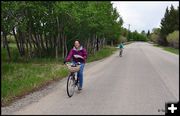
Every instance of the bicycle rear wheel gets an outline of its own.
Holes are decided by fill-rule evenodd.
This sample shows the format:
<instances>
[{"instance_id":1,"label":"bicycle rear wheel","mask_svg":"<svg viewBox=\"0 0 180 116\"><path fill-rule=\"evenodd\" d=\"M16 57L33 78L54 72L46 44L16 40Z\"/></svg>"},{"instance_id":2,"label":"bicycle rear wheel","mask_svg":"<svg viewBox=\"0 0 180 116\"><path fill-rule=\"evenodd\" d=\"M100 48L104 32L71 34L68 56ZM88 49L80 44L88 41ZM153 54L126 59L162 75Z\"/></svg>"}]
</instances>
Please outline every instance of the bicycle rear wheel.
<instances>
[{"instance_id":1,"label":"bicycle rear wheel","mask_svg":"<svg viewBox=\"0 0 180 116\"><path fill-rule=\"evenodd\" d=\"M72 97L74 93L75 89L75 85L76 87L75 82L75 75L74 74L70 74L67 81L67 93L69 97Z\"/></svg>"}]
</instances>

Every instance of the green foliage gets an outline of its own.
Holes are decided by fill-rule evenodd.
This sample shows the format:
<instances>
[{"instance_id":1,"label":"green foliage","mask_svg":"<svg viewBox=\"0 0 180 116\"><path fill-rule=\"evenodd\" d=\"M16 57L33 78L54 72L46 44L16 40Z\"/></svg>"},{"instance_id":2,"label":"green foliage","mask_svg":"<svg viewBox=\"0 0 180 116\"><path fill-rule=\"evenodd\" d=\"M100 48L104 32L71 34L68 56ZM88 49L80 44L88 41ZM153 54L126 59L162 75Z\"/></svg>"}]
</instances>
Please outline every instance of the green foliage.
<instances>
[{"instance_id":1,"label":"green foliage","mask_svg":"<svg viewBox=\"0 0 180 116\"><path fill-rule=\"evenodd\" d=\"M160 38L160 28L153 28L152 33L150 35L150 40L154 42L154 43L158 43L158 42Z\"/></svg>"},{"instance_id":2,"label":"green foliage","mask_svg":"<svg viewBox=\"0 0 180 116\"><path fill-rule=\"evenodd\" d=\"M142 31L141 33L138 33L136 30L133 32L130 31L125 28L122 28L121 33L121 35L127 38L127 41L147 41L148 40L147 35L145 32L146 31Z\"/></svg>"},{"instance_id":3,"label":"green foliage","mask_svg":"<svg viewBox=\"0 0 180 116\"><path fill-rule=\"evenodd\" d=\"M178 9L175 9L173 5L172 4L169 10L167 6L166 11L164 15L164 16L161 21L161 28L160 35L161 37L159 43L161 45L166 45L168 44L168 40L167 42L166 37L167 37L169 33L171 33L176 30L179 30L179 6Z\"/></svg>"},{"instance_id":4,"label":"green foliage","mask_svg":"<svg viewBox=\"0 0 180 116\"><path fill-rule=\"evenodd\" d=\"M102 59L109 56L114 53L114 51L118 50L114 47L107 46L105 47L99 51L97 52L95 52L97 53L93 55L93 54L88 56L87 62L90 62Z\"/></svg>"},{"instance_id":5,"label":"green foliage","mask_svg":"<svg viewBox=\"0 0 180 116\"><path fill-rule=\"evenodd\" d=\"M24 95L36 90L53 81L54 80L60 79L67 76L69 73L66 67L62 65L63 60L56 61L55 58L51 58L53 59L34 59L31 61L27 63L9 63L3 62L1 66L2 68L2 75L1 82L2 80L1 91L1 99L2 105L6 105L10 103L16 98ZM110 56L117 48L107 46L97 52L93 55L89 55L88 58L87 62L90 62L102 59L103 58Z\"/></svg>"},{"instance_id":6,"label":"green foliage","mask_svg":"<svg viewBox=\"0 0 180 116\"><path fill-rule=\"evenodd\" d=\"M170 46L177 48L179 48L179 31L173 31L175 32L171 33L167 36L167 40Z\"/></svg>"},{"instance_id":7,"label":"green foliage","mask_svg":"<svg viewBox=\"0 0 180 116\"><path fill-rule=\"evenodd\" d=\"M174 33L178 33L173 31L179 30L179 5L177 9L176 10L172 4L170 8L170 9L167 7L163 18L161 20L161 24L160 28L156 29L153 29L150 37L150 40L155 42L156 43L160 45L167 46L168 44L173 47L178 48L179 48L179 37Z\"/></svg>"},{"instance_id":8,"label":"green foliage","mask_svg":"<svg viewBox=\"0 0 180 116\"><path fill-rule=\"evenodd\" d=\"M13 35L8 35L7 37L7 41L10 43L16 43L15 39Z\"/></svg>"},{"instance_id":9,"label":"green foliage","mask_svg":"<svg viewBox=\"0 0 180 116\"><path fill-rule=\"evenodd\" d=\"M166 11L164 17L163 19L162 17L161 24L161 34L165 36L166 36L170 33L171 33L175 30L179 30L179 7L178 9L174 9L174 7L172 4L169 11L168 7L167 6Z\"/></svg>"},{"instance_id":10,"label":"green foliage","mask_svg":"<svg viewBox=\"0 0 180 116\"><path fill-rule=\"evenodd\" d=\"M19 55L18 50L16 46L16 44L12 43L10 44L9 44L11 55L12 53L12 59L10 59L14 62L17 62L21 60ZM7 62L7 58L8 60L7 56L8 58L7 52L5 48L1 47L1 60L5 62Z\"/></svg>"},{"instance_id":11,"label":"green foliage","mask_svg":"<svg viewBox=\"0 0 180 116\"><path fill-rule=\"evenodd\" d=\"M159 35L152 33L150 39L152 41L155 43L158 43Z\"/></svg>"},{"instance_id":12,"label":"green foliage","mask_svg":"<svg viewBox=\"0 0 180 116\"><path fill-rule=\"evenodd\" d=\"M127 37L128 33L128 30L127 29L122 27L121 31L122 29L121 34L122 36Z\"/></svg>"},{"instance_id":13,"label":"green foliage","mask_svg":"<svg viewBox=\"0 0 180 116\"><path fill-rule=\"evenodd\" d=\"M179 55L179 49L178 49L171 47L162 46L158 45L154 45L154 46L159 47L166 51Z\"/></svg>"},{"instance_id":14,"label":"green foliage","mask_svg":"<svg viewBox=\"0 0 180 116\"><path fill-rule=\"evenodd\" d=\"M135 41L147 41L147 38L145 32L143 33L139 33L136 31L134 31L131 36L132 36L132 40Z\"/></svg>"},{"instance_id":15,"label":"green foliage","mask_svg":"<svg viewBox=\"0 0 180 116\"><path fill-rule=\"evenodd\" d=\"M123 21L116 9L112 7L112 4L108 1L99 2L95 1L91 2L79 1L72 1L68 2L62 1L34 1L36 2L28 1L9 1L7 2L2 2L2 16L1 14L2 26L1 24L2 31L5 36L11 33L12 35L12 30L15 29L17 33L13 36L17 36L17 41L20 45L19 53L22 57L28 54L32 55L32 53L36 53L35 55L40 57L45 56L51 56L55 57L55 52L57 47L57 53L65 53L66 47L66 43L68 51L72 47L73 41L78 38L82 44L87 44L87 39L91 38L90 44L94 44L93 41L94 39L98 38L100 41L105 39L107 41L116 41L119 37L121 33L121 29L122 27ZM30 45L29 40L32 46L35 46L33 50L28 48ZM94 49L91 45L89 48Z\"/></svg>"},{"instance_id":16,"label":"green foliage","mask_svg":"<svg viewBox=\"0 0 180 116\"><path fill-rule=\"evenodd\" d=\"M2 74L1 96L1 101L3 105L10 103L13 99L19 96L19 97L28 93L34 90L39 88L44 85L53 80L67 76L68 72L68 70L64 67L60 65L56 64L50 65L52 64L35 64L27 63L29 64L23 63L15 63L7 64L9 63L4 63L2 64L2 68L3 76Z\"/></svg>"},{"instance_id":17,"label":"green foliage","mask_svg":"<svg viewBox=\"0 0 180 116\"><path fill-rule=\"evenodd\" d=\"M125 42L127 42L127 38L123 36L119 36L121 37L119 38L118 43Z\"/></svg>"}]
</instances>

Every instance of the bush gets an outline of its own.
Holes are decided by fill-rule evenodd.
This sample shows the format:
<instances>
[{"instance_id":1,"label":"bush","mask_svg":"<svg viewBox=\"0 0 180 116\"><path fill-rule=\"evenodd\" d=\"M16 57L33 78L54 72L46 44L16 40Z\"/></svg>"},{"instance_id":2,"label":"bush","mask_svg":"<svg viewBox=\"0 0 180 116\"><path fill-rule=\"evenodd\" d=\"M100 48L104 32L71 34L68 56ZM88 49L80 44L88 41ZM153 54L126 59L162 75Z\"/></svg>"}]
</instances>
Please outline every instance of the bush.
<instances>
[{"instance_id":1,"label":"bush","mask_svg":"<svg viewBox=\"0 0 180 116\"><path fill-rule=\"evenodd\" d=\"M167 40L168 42L170 46L171 46L175 48L179 48L179 31L175 31L173 32L169 34L168 33Z\"/></svg>"},{"instance_id":2,"label":"bush","mask_svg":"<svg viewBox=\"0 0 180 116\"><path fill-rule=\"evenodd\" d=\"M139 41L147 41L147 37L143 35L139 35Z\"/></svg>"},{"instance_id":3,"label":"bush","mask_svg":"<svg viewBox=\"0 0 180 116\"><path fill-rule=\"evenodd\" d=\"M16 43L15 39L13 35L7 35L7 39L8 43Z\"/></svg>"},{"instance_id":4,"label":"bush","mask_svg":"<svg viewBox=\"0 0 180 116\"><path fill-rule=\"evenodd\" d=\"M127 42L127 38L123 36L120 36L119 40L119 44L121 42Z\"/></svg>"},{"instance_id":5,"label":"bush","mask_svg":"<svg viewBox=\"0 0 180 116\"><path fill-rule=\"evenodd\" d=\"M145 35L137 33L138 32L133 32L132 37L133 41L147 41L147 37Z\"/></svg>"},{"instance_id":6,"label":"bush","mask_svg":"<svg viewBox=\"0 0 180 116\"><path fill-rule=\"evenodd\" d=\"M158 34L152 33L150 37L150 40L156 43L158 43L158 39L160 38Z\"/></svg>"}]
</instances>

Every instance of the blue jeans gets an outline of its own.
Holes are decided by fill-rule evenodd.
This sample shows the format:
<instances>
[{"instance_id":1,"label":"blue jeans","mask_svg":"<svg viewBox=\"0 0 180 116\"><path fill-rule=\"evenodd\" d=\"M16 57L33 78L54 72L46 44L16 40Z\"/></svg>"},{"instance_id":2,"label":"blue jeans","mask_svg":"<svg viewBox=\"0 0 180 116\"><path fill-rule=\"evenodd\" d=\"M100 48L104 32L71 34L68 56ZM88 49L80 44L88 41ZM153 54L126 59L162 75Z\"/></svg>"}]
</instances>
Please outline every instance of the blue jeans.
<instances>
[{"instance_id":1,"label":"blue jeans","mask_svg":"<svg viewBox=\"0 0 180 116\"><path fill-rule=\"evenodd\" d=\"M83 73L84 65L86 64L82 63L80 65L80 69L77 74L77 76L79 80L79 87L82 88L83 84ZM74 61L73 63L75 63Z\"/></svg>"}]
</instances>

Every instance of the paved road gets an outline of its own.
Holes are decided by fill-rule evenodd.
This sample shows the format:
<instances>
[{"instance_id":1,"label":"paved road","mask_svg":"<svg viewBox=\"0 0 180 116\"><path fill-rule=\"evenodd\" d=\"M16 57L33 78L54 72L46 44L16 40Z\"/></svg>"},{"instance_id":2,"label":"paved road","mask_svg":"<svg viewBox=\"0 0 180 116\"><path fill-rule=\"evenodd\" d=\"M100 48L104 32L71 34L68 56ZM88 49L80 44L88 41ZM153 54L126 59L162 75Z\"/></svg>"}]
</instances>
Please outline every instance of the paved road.
<instances>
[{"instance_id":1,"label":"paved road","mask_svg":"<svg viewBox=\"0 0 180 116\"><path fill-rule=\"evenodd\" d=\"M14 113L15 114L123 114L164 114L163 111L158 112L158 110L165 110L165 102L175 101L179 101L179 56L162 50L160 48L154 47L150 44L141 42L137 42L125 46L123 57L118 57L118 52L107 58L103 60L94 62L89 64L85 67L84 80L84 90L80 93L75 93L72 98L68 98L66 91L66 78L58 84L52 92L42 98L37 102L31 104L25 107Z\"/></svg>"}]
</instances>

